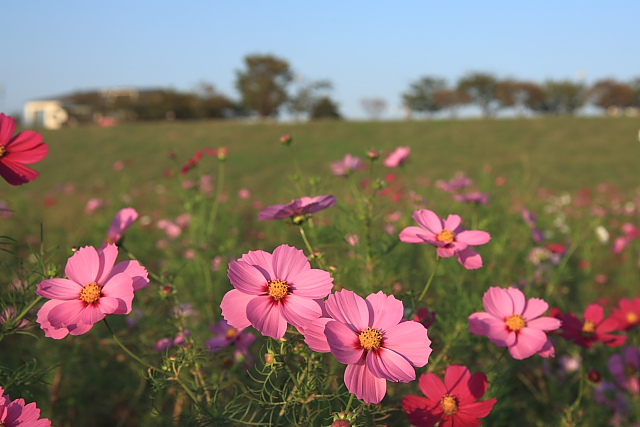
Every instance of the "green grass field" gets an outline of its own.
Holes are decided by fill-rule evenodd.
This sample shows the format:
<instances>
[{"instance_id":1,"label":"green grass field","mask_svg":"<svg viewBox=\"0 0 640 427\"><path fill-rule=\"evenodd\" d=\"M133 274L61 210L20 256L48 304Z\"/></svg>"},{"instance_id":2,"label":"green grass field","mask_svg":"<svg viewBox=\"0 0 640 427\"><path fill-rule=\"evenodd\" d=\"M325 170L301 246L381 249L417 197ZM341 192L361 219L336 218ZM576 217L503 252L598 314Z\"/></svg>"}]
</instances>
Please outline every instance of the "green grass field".
<instances>
[{"instance_id":1,"label":"green grass field","mask_svg":"<svg viewBox=\"0 0 640 427\"><path fill-rule=\"evenodd\" d=\"M614 382L607 366L610 357L621 350L598 343L589 351L553 335L557 358L516 360L485 337L469 333L468 315L483 310L482 297L490 286L519 286L528 297L542 298L552 306L581 317L588 304L601 302L609 315L620 299L638 297L640 248L634 236L622 253L613 254L613 241L638 222L639 119L626 118L557 118L535 119L386 122L328 122L289 124L206 122L132 123L110 128L86 127L42 132L51 154L35 166L41 177L21 187L2 186L0 196L14 212L2 221L0 235L16 239L17 244L1 239L0 276L7 285L0 293L0 310L15 306L25 310L31 329L1 329L0 382L13 396L35 402L57 427L102 426L330 425L332 415L349 408L357 426L408 426L401 400L408 394L421 394L416 382L389 382L385 400L378 406L350 400L342 379L343 367L332 355L312 352L292 327L282 341L260 336L250 350L254 365L236 356L231 347L212 355L203 348L221 318L220 301L231 288L226 265L252 250L270 251L284 243L303 249L314 267L331 272L335 289L350 289L362 296L381 291L402 300L408 317L424 306L438 315L428 330L433 350L429 364L415 371L442 374L448 365L461 364L487 375L490 386L486 397L499 399L485 426L606 425L614 412L606 405L596 404L596 384L586 380L589 370L598 370L606 381ZM133 314L107 316L115 336L99 323L88 333L57 340L46 338L35 320L41 302L33 300L35 287L45 278L62 277L72 246L100 246L117 209L132 206L141 217L126 233L119 260L134 255L152 274L150 287L136 291ZM460 214L464 228L490 232L491 242L478 247L485 265L468 271L451 257L437 262L433 246L399 242L398 232L415 224L411 214L424 207L442 216ZM316 194L335 194L339 203L300 228L287 221L257 221L260 208ZM349 153L366 158L367 150L379 150L383 157L400 145L412 147L408 163L397 169L384 168L381 159L347 179L331 175L329 164ZM437 180L449 180L462 171L475 181L473 188L490 194L489 205L458 202L435 185ZM228 147L225 161L207 155L183 177L178 171L198 149ZM159 220L173 220L188 212L191 222L172 238L158 227ZM536 242L522 216L523 207L535 212L546 241ZM187 330L191 333L185 344L162 351L153 350L159 340ZM627 392L629 411L622 415L627 422L640 422L639 395ZM115 337L155 367L148 369L122 352ZM630 346L640 346L639 327L624 333ZM197 189L202 175L212 175L213 189L209 192ZM106 204L92 213L85 213L86 203L96 197ZM292 134L294 143L287 148L278 141L283 134ZM567 357L581 362L577 371L566 370ZM597 239L598 225L611 233L608 240ZM187 303L192 314L176 314L175 308ZM249 189L251 198L240 198L239 189ZM359 245L348 244L353 235L359 236ZM422 300L417 296L434 281ZM264 364L266 353L277 362Z\"/></svg>"}]
</instances>

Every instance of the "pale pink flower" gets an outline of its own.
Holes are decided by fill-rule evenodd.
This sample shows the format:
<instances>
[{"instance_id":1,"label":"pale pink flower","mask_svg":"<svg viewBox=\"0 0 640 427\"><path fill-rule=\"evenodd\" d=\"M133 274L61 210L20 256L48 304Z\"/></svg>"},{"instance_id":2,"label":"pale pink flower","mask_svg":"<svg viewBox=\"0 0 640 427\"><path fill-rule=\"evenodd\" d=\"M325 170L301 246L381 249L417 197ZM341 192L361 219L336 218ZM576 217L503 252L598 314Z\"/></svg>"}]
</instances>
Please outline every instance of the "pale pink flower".
<instances>
[{"instance_id":1,"label":"pale pink flower","mask_svg":"<svg viewBox=\"0 0 640 427\"><path fill-rule=\"evenodd\" d=\"M330 164L333 174L337 176L346 177L350 175L351 173L360 169L362 162L361 158L347 153L342 161L333 162Z\"/></svg>"},{"instance_id":2,"label":"pale pink flower","mask_svg":"<svg viewBox=\"0 0 640 427\"><path fill-rule=\"evenodd\" d=\"M44 137L41 134L31 130L26 130L14 135L16 127L16 123L13 118L0 112L0 174L10 185L19 185L24 184L35 179L39 176L38 172L25 165L37 162L42 160L47 156L49 149L48 144L42 142Z\"/></svg>"},{"instance_id":3,"label":"pale pink flower","mask_svg":"<svg viewBox=\"0 0 640 427\"><path fill-rule=\"evenodd\" d=\"M12 216L13 212L8 203L4 200L0 200L0 217L5 218L9 218Z\"/></svg>"},{"instance_id":4,"label":"pale pink flower","mask_svg":"<svg viewBox=\"0 0 640 427\"><path fill-rule=\"evenodd\" d=\"M243 188L239 190L238 195L240 198L246 200L250 199L251 195L250 191L248 189L244 188Z\"/></svg>"},{"instance_id":5,"label":"pale pink flower","mask_svg":"<svg viewBox=\"0 0 640 427\"><path fill-rule=\"evenodd\" d=\"M411 151L411 148L407 146L400 146L394 151L385 159L384 164L387 167L391 168L395 168L400 166L405 163L409 156Z\"/></svg>"},{"instance_id":6,"label":"pale pink flower","mask_svg":"<svg viewBox=\"0 0 640 427\"><path fill-rule=\"evenodd\" d=\"M118 243L122 238L127 229L138 219L139 213L133 208L130 207L121 209L115 216L113 220L103 247L109 243Z\"/></svg>"},{"instance_id":7,"label":"pale pink flower","mask_svg":"<svg viewBox=\"0 0 640 427\"><path fill-rule=\"evenodd\" d=\"M99 209L105 207L106 203L104 199L96 198L92 198L87 201L87 202L85 206L85 213L89 215L93 214L93 213Z\"/></svg>"},{"instance_id":8,"label":"pale pink flower","mask_svg":"<svg viewBox=\"0 0 640 427\"><path fill-rule=\"evenodd\" d=\"M7 427L51 427L51 421L48 419L40 419L40 409L37 408L35 402L27 404L24 399L20 398L12 401L9 395L4 393L4 389L0 386L0 426Z\"/></svg>"},{"instance_id":9,"label":"pale pink flower","mask_svg":"<svg viewBox=\"0 0 640 427\"><path fill-rule=\"evenodd\" d=\"M409 382L415 380L415 367L421 367L427 364L431 350L427 329L420 323L403 319L404 308L402 303L393 296L387 296L381 291L364 299L350 290L342 290L329 296L325 306L328 317L321 318L309 325L304 331L306 343L315 351L331 352L339 362L347 365L344 376L345 384L348 390L367 403L379 403L386 393L386 381L401 382Z\"/></svg>"},{"instance_id":10,"label":"pale pink flower","mask_svg":"<svg viewBox=\"0 0 640 427\"><path fill-rule=\"evenodd\" d=\"M359 236L356 234L351 233L347 235L346 234L345 238L348 244L355 247L359 245Z\"/></svg>"},{"instance_id":11,"label":"pale pink flower","mask_svg":"<svg viewBox=\"0 0 640 427\"><path fill-rule=\"evenodd\" d=\"M222 257L220 256L216 256L212 259L212 263L211 267L212 271L219 271L220 268L222 264Z\"/></svg>"},{"instance_id":12,"label":"pale pink flower","mask_svg":"<svg viewBox=\"0 0 640 427\"><path fill-rule=\"evenodd\" d=\"M186 249L183 253L183 258L186 259L191 260L195 259L196 255L196 253L194 249Z\"/></svg>"},{"instance_id":13,"label":"pale pink flower","mask_svg":"<svg viewBox=\"0 0 640 427\"><path fill-rule=\"evenodd\" d=\"M264 221L298 217L310 214L326 209L335 205L337 201L334 195L322 195L321 196L309 197L304 197L294 200L287 204L281 204L269 206L258 213L258 219Z\"/></svg>"},{"instance_id":14,"label":"pale pink flower","mask_svg":"<svg viewBox=\"0 0 640 427\"><path fill-rule=\"evenodd\" d=\"M156 226L160 229L165 231L168 237L174 239L178 237L182 234L182 229L179 225L172 221L165 219L157 221Z\"/></svg>"},{"instance_id":15,"label":"pale pink flower","mask_svg":"<svg viewBox=\"0 0 640 427\"><path fill-rule=\"evenodd\" d=\"M228 276L235 288L224 296L221 303L222 315L233 328L242 329L251 325L264 335L278 339L283 337L287 328L287 322L297 327L303 327L321 317L321 303L317 302L329 294L333 285L333 279L328 272L318 269L312 269L303 251L287 245L281 245L274 250L273 254L263 251L251 251L229 265Z\"/></svg>"},{"instance_id":16,"label":"pale pink flower","mask_svg":"<svg viewBox=\"0 0 640 427\"><path fill-rule=\"evenodd\" d=\"M498 287L492 287L484 294L483 303L486 312L478 312L469 316L470 331L475 334L486 336L495 344L502 347L508 347L510 354L516 359L521 360L539 354L544 357L550 357L554 355L553 345L545 332L559 329L563 322L553 317L540 317L548 309L548 305L544 300L536 298L525 299L523 292L516 288L512 287L505 289Z\"/></svg>"},{"instance_id":17,"label":"pale pink flower","mask_svg":"<svg viewBox=\"0 0 640 427\"><path fill-rule=\"evenodd\" d=\"M444 258L456 256L459 262L467 269L476 269L482 267L483 263L480 255L470 247L484 244L490 241L491 237L488 232L477 230L466 230L460 224L462 219L457 215L449 215L446 220L442 220L432 211L425 209L414 211L413 218L420 226L410 226L401 231L399 235L401 242L423 244L427 243L437 247L437 255Z\"/></svg>"},{"instance_id":18,"label":"pale pink flower","mask_svg":"<svg viewBox=\"0 0 640 427\"><path fill-rule=\"evenodd\" d=\"M125 166L125 162L121 160L118 160L114 162L113 166L113 170L117 172L119 172L123 170Z\"/></svg>"},{"instance_id":19,"label":"pale pink flower","mask_svg":"<svg viewBox=\"0 0 640 427\"><path fill-rule=\"evenodd\" d=\"M59 278L47 279L38 284L36 294L51 299L45 303L38 312L37 321L45 332L46 336L58 339L64 338L67 334L80 335L89 331L95 323L105 318L107 314L127 314L131 312L134 292L148 285L147 272L137 261L126 261L114 265L119 251L115 244L108 244L102 251L91 247L82 247L67 262L65 273L68 279Z\"/></svg>"}]
</instances>

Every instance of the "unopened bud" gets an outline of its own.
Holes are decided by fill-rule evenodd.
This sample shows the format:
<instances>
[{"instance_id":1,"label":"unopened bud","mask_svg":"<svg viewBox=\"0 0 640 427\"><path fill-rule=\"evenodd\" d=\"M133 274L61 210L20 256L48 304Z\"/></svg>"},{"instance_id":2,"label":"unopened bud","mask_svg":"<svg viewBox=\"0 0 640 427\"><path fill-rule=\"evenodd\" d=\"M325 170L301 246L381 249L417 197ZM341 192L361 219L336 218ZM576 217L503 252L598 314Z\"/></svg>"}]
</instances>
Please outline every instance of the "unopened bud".
<instances>
[{"instance_id":1,"label":"unopened bud","mask_svg":"<svg viewBox=\"0 0 640 427\"><path fill-rule=\"evenodd\" d=\"M380 157L380 153L376 150L370 150L367 152L367 156L368 156L370 160L375 160L379 158Z\"/></svg>"},{"instance_id":2,"label":"unopened bud","mask_svg":"<svg viewBox=\"0 0 640 427\"><path fill-rule=\"evenodd\" d=\"M266 353L264 357L266 365L267 364L272 364L275 362L275 358L274 354L270 353Z\"/></svg>"},{"instance_id":3,"label":"unopened bud","mask_svg":"<svg viewBox=\"0 0 640 427\"><path fill-rule=\"evenodd\" d=\"M331 425L331 427L350 427L351 425L349 422L349 421L342 419L344 420L338 420L334 421Z\"/></svg>"},{"instance_id":4,"label":"unopened bud","mask_svg":"<svg viewBox=\"0 0 640 427\"><path fill-rule=\"evenodd\" d=\"M292 141L292 136L289 134L285 134L280 137L280 142L284 145L289 145Z\"/></svg>"}]
</instances>

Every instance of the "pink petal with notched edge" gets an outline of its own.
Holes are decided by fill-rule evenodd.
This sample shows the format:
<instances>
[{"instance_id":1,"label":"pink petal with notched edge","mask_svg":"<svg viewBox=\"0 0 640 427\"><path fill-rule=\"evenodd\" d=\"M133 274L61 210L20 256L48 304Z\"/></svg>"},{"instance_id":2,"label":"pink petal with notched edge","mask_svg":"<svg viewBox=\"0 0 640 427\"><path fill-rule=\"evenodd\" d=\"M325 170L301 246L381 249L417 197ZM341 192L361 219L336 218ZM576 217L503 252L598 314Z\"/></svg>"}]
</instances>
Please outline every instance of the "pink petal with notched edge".
<instances>
[{"instance_id":1,"label":"pink petal with notched edge","mask_svg":"<svg viewBox=\"0 0 640 427\"><path fill-rule=\"evenodd\" d=\"M555 349L553 343L548 337L546 342L543 346L538 352L537 354L542 357L546 358L550 358L555 357Z\"/></svg>"},{"instance_id":2,"label":"pink petal with notched edge","mask_svg":"<svg viewBox=\"0 0 640 427\"><path fill-rule=\"evenodd\" d=\"M486 374L481 372L477 372L472 374L468 381L468 389L469 395L468 400L465 400L466 404L477 400L484 396L488 389L488 382Z\"/></svg>"},{"instance_id":3,"label":"pink petal with notched edge","mask_svg":"<svg viewBox=\"0 0 640 427\"><path fill-rule=\"evenodd\" d=\"M471 377L470 371L467 367L459 365L451 365L446 369L444 381L445 386L449 394L453 394L457 396L460 403L465 403L477 400L472 398L469 388L468 383Z\"/></svg>"},{"instance_id":4,"label":"pink petal with notched edge","mask_svg":"<svg viewBox=\"0 0 640 427\"><path fill-rule=\"evenodd\" d=\"M486 336L495 344L499 346L506 347L513 345L516 341L516 334L513 332L507 329L504 321L500 319L494 318L488 318L484 320L484 324L486 328Z\"/></svg>"},{"instance_id":5,"label":"pink petal with notched edge","mask_svg":"<svg viewBox=\"0 0 640 427\"><path fill-rule=\"evenodd\" d=\"M305 328L304 331L305 341L310 348L314 351L324 353L332 352L325 333L325 327L328 322L334 322L333 319L326 317L321 317Z\"/></svg>"},{"instance_id":6,"label":"pink petal with notched edge","mask_svg":"<svg viewBox=\"0 0 640 427\"><path fill-rule=\"evenodd\" d=\"M269 206L258 213L258 218L260 221L264 221L282 219L286 218L290 216L294 213L288 206L287 204L280 204L276 205Z\"/></svg>"},{"instance_id":7,"label":"pink petal with notched edge","mask_svg":"<svg viewBox=\"0 0 640 427\"><path fill-rule=\"evenodd\" d=\"M363 330L367 329L370 325L367 305L364 299L352 291L344 289L329 295L325 307L329 315L334 319L349 326L354 332L358 334Z\"/></svg>"},{"instance_id":8,"label":"pink petal with notched edge","mask_svg":"<svg viewBox=\"0 0 640 427\"><path fill-rule=\"evenodd\" d=\"M56 327L52 325L48 318L51 309L66 302L62 300L50 300L45 302L38 312L37 315L37 321L41 326L45 333L45 337L50 337L56 339L61 339L67 336L69 332L66 327Z\"/></svg>"},{"instance_id":9,"label":"pink petal with notched edge","mask_svg":"<svg viewBox=\"0 0 640 427\"><path fill-rule=\"evenodd\" d=\"M110 276L113 276L120 273L123 273L129 276L133 281L133 288L135 292L146 287L149 285L148 273L145 267L144 267L136 260L130 260L128 261L123 261L115 265L111 271Z\"/></svg>"},{"instance_id":10,"label":"pink petal with notched edge","mask_svg":"<svg viewBox=\"0 0 640 427\"><path fill-rule=\"evenodd\" d=\"M2 161L0 164L0 174L10 185L21 185L33 180L39 176L39 173L28 167L18 163L7 161Z\"/></svg>"},{"instance_id":11,"label":"pink petal with notched edge","mask_svg":"<svg viewBox=\"0 0 640 427\"><path fill-rule=\"evenodd\" d=\"M106 314L130 314L132 307L132 300L127 301L122 299L110 297L101 297L99 301L98 305L101 311Z\"/></svg>"},{"instance_id":12,"label":"pink petal with notched edge","mask_svg":"<svg viewBox=\"0 0 640 427\"><path fill-rule=\"evenodd\" d=\"M469 403L465 405L459 409L459 414L463 414L466 416L476 418L484 418L490 414L494 406L497 402L497 398L492 398L484 401ZM479 421L475 420L478 424L472 424L477 426L481 425Z\"/></svg>"},{"instance_id":13,"label":"pink petal with notched edge","mask_svg":"<svg viewBox=\"0 0 640 427\"><path fill-rule=\"evenodd\" d=\"M76 300L64 301L64 302L51 308L47 317L50 323L55 327L62 327L60 326L68 327L75 324L79 321L86 306L86 303L78 299Z\"/></svg>"},{"instance_id":14,"label":"pink petal with notched edge","mask_svg":"<svg viewBox=\"0 0 640 427\"><path fill-rule=\"evenodd\" d=\"M292 287L291 293L306 298L315 299L323 299L330 293L333 287L333 279L329 273L323 270L317 269L309 269L298 275L291 278L290 284Z\"/></svg>"},{"instance_id":15,"label":"pink petal with notched edge","mask_svg":"<svg viewBox=\"0 0 640 427\"><path fill-rule=\"evenodd\" d=\"M421 227L413 226L409 226L402 230L399 235L399 239L403 242L408 243L419 244L423 244L428 242L428 240L432 240L436 237Z\"/></svg>"},{"instance_id":16,"label":"pink petal with notched edge","mask_svg":"<svg viewBox=\"0 0 640 427\"><path fill-rule=\"evenodd\" d=\"M273 253L273 265L275 276L278 279L288 281L290 277L294 277L310 269L310 265L303 251L287 245L281 245L276 248Z\"/></svg>"},{"instance_id":17,"label":"pink petal with notched edge","mask_svg":"<svg viewBox=\"0 0 640 427\"><path fill-rule=\"evenodd\" d=\"M12 141L7 146L7 153L5 158L18 163L31 164L43 160L47 155L49 151L48 144L43 143L43 136L37 132L29 130L25 130L14 137Z\"/></svg>"},{"instance_id":18,"label":"pink petal with notched edge","mask_svg":"<svg viewBox=\"0 0 640 427\"><path fill-rule=\"evenodd\" d=\"M78 323L69 326L69 330L70 334L75 336L82 335L90 331L93 327L94 323L84 323L79 321Z\"/></svg>"},{"instance_id":19,"label":"pink petal with notched edge","mask_svg":"<svg viewBox=\"0 0 640 427\"><path fill-rule=\"evenodd\" d=\"M267 281L270 281L278 279L275 275L273 268L273 258L272 254L264 251L259 250L257 251L250 251L242 256L239 260L245 262L250 265L258 269L264 276ZM231 266L232 263L228 265Z\"/></svg>"},{"instance_id":20,"label":"pink petal with notched edge","mask_svg":"<svg viewBox=\"0 0 640 427\"><path fill-rule=\"evenodd\" d=\"M255 267L245 262L238 260L229 264L228 275L230 281L236 289L244 293L252 295L264 295L267 291L267 280L261 272Z\"/></svg>"},{"instance_id":21,"label":"pink petal with notched edge","mask_svg":"<svg viewBox=\"0 0 640 427\"><path fill-rule=\"evenodd\" d=\"M82 312L82 316L80 317L79 322L86 324L94 324L106 317L106 313L102 311L99 304L88 304ZM108 304L104 307L109 309Z\"/></svg>"},{"instance_id":22,"label":"pink petal with notched edge","mask_svg":"<svg viewBox=\"0 0 640 427\"><path fill-rule=\"evenodd\" d=\"M293 294L285 296L285 299L280 301L282 316L291 324L297 327L303 328L320 317L322 313L321 307L315 300L297 296L298 295Z\"/></svg>"},{"instance_id":23,"label":"pink petal with notched edge","mask_svg":"<svg viewBox=\"0 0 640 427\"><path fill-rule=\"evenodd\" d=\"M509 347L509 352L515 359L520 360L530 357L539 352L543 348L547 341L547 337L546 333L540 330L526 327L519 331L517 342Z\"/></svg>"},{"instance_id":24,"label":"pink petal with notched edge","mask_svg":"<svg viewBox=\"0 0 640 427\"><path fill-rule=\"evenodd\" d=\"M102 288L102 295L110 297L118 298L129 301L129 306L134 296L133 285L133 280L127 274L121 273L110 277L108 281Z\"/></svg>"},{"instance_id":25,"label":"pink petal with notched edge","mask_svg":"<svg viewBox=\"0 0 640 427\"><path fill-rule=\"evenodd\" d=\"M604 318L604 308L600 305L596 304L592 304L587 307L584 313L584 319L593 321L594 323L599 324Z\"/></svg>"},{"instance_id":26,"label":"pink petal with notched edge","mask_svg":"<svg viewBox=\"0 0 640 427\"><path fill-rule=\"evenodd\" d=\"M488 313L484 312L476 312L469 316L468 321L469 319L469 328L470 332L477 335L486 336L488 329L484 322L486 320L490 318L495 320L495 317Z\"/></svg>"},{"instance_id":27,"label":"pink petal with notched edge","mask_svg":"<svg viewBox=\"0 0 640 427\"><path fill-rule=\"evenodd\" d=\"M456 234L455 239L462 242L466 243L468 245L473 246L482 245L487 243L492 239L489 233L484 231L478 230L466 230Z\"/></svg>"},{"instance_id":28,"label":"pink petal with notched edge","mask_svg":"<svg viewBox=\"0 0 640 427\"><path fill-rule=\"evenodd\" d=\"M461 222L461 218L459 215L451 214L450 214L444 222L443 226L443 230L444 229L451 231L455 231L459 227ZM458 234L456 234L456 240L458 240L457 238Z\"/></svg>"},{"instance_id":29,"label":"pink petal with notched edge","mask_svg":"<svg viewBox=\"0 0 640 427\"><path fill-rule=\"evenodd\" d=\"M248 319L253 327L262 333L263 335L278 339L282 338L286 332L287 327L287 323L281 312L281 305L278 303L273 304L273 298L269 296L256 296L248 302L246 311Z\"/></svg>"},{"instance_id":30,"label":"pink petal with notched edge","mask_svg":"<svg viewBox=\"0 0 640 427\"><path fill-rule=\"evenodd\" d=\"M237 329L242 329L251 326L251 322L247 319L247 304L257 296L247 294L235 289L233 289L225 294L221 302L222 315L229 325Z\"/></svg>"},{"instance_id":31,"label":"pink petal with notched edge","mask_svg":"<svg viewBox=\"0 0 640 427\"><path fill-rule=\"evenodd\" d=\"M547 317L540 317L526 322L527 324L527 328L531 328L546 331L553 331L559 329L563 323L560 320L553 317L545 316Z\"/></svg>"},{"instance_id":32,"label":"pink petal with notched edge","mask_svg":"<svg viewBox=\"0 0 640 427\"><path fill-rule=\"evenodd\" d=\"M452 257L452 256L456 255L456 250L452 247L438 247L437 249L437 253L439 257L444 258Z\"/></svg>"},{"instance_id":33,"label":"pink petal with notched edge","mask_svg":"<svg viewBox=\"0 0 640 427\"><path fill-rule=\"evenodd\" d=\"M136 221L139 216L138 212L134 208L128 207L130 208L124 208L117 212L113 220L108 233L108 237L115 241L119 240L127 229Z\"/></svg>"},{"instance_id":34,"label":"pink petal with notched edge","mask_svg":"<svg viewBox=\"0 0 640 427\"><path fill-rule=\"evenodd\" d=\"M377 378L369 371L364 363L362 364L352 364L347 366L345 370L344 379L348 391L356 395L356 397L368 403L378 403L383 399L386 392L386 380L381 378Z\"/></svg>"},{"instance_id":35,"label":"pink petal with notched edge","mask_svg":"<svg viewBox=\"0 0 640 427\"><path fill-rule=\"evenodd\" d=\"M537 298L531 298L527 300L525 308L522 314L523 318L528 322L540 316L547 311L549 306L547 302L541 299Z\"/></svg>"},{"instance_id":36,"label":"pink petal with notched edge","mask_svg":"<svg viewBox=\"0 0 640 427\"><path fill-rule=\"evenodd\" d=\"M430 347L431 341L428 337L426 328L421 323L410 321L400 323L387 330L384 340L384 347L398 353L408 360L414 366L421 367L427 364L432 350Z\"/></svg>"},{"instance_id":37,"label":"pink petal with notched edge","mask_svg":"<svg viewBox=\"0 0 640 427\"><path fill-rule=\"evenodd\" d=\"M384 332L396 326L402 319L404 312L404 307L402 302L398 300L392 295L389 296L380 291L378 293L370 294L365 300L368 307L369 317L368 324Z\"/></svg>"},{"instance_id":38,"label":"pink petal with notched edge","mask_svg":"<svg viewBox=\"0 0 640 427\"><path fill-rule=\"evenodd\" d=\"M340 322L336 321L326 323L324 332L333 355L340 363L347 364L353 364L360 360L364 352L360 345L358 334L346 325Z\"/></svg>"},{"instance_id":39,"label":"pink petal with notched edge","mask_svg":"<svg viewBox=\"0 0 640 427\"><path fill-rule=\"evenodd\" d=\"M107 279L111 274L113 268L118 255L118 248L114 243L110 243L98 251L99 262L100 266L96 278L96 283L100 285L104 285Z\"/></svg>"},{"instance_id":40,"label":"pink petal with notched edge","mask_svg":"<svg viewBox=\"0 0 640 427\"><path fill-rule=\"evenodd\" d=\"M419 381L419 385L421 390L425 396L429 399L434 401L439 402L447 392L445 385L441 379L436 375L432 373L425 373L420 376Z\"/></svg>"},{"instance_id":41,"label":"pink petal with notched edge","mask_svg":"<svg viewBox=\"0 0 640 427\"><path fill-rule=\"evenodd\" d=\"M36 293L43 297L53 299L70 300L79 298L80 293L84 287L71 280L58 278L53 279L46 279L37 285Z\"/></svg>"},{"instance_id":42,"label":"pink petal with notched edge","mask_svg":"<svg viewBox=\"0 0 640 427\"><path fill-rule=\"evenodd\" d=\"M437 236L443 229L443 223L441 219L432 211L425 209L414 211L413 218L417 223L435 236Z\"/></svg>"},{"instance_id":43,"label":"pink petal with notched edge","mask_svg":"<svg viewBox=\"0 0 640 427\"><path fill-rule=\"evenodd\" d=\"M79 249L68 261L65 269L65 273L70 279L83 286L95 282L100 270L99 257L95 248L88 246Z\"/></svg>"},{"instance_id":44,"label":"pink petal with notched edge","mask_svg":"<svg viewBox=\"0 0 640 427\"><path fill-rule=\"evenodd\" d=\"M0 145L6 145L11 139L15 131L16 127L16 121L12 117L7 115L3 113L0 113Z\"/></svg>"},{"instance_id":45,"label":"pink petal with notched edge","mask_svg":"<svg viewBox=\"0 0 640 427\"><path fill-rule=\"evenodd\" d=\"M514 314L513 305L513 301L506 289L498 287L490 287L483 297L483 304L487 312L497 318L505 318Z\"/></svg>"},{"instance_id":46,"label":"pink petal with notched edge","mask_svg":"<svg viewBox=\"0 0 640 427\"><path fill-rule=\"evenodd\" d=\"M378 351L368 351L366 357L366 364L371 373L377 377L386 379L395 382L409 382L415 380L415 371L412 365L404 357L393 351L381 347Z\"/></svg>"},{"instance_id":47,"label":"pink petal with notched edge","mask_svg":"<svg viewBox=\"0 0 640 427\"><path fill-rule=\"evenodd\" d=\"M524 312L525 306L527 303L524 293L520 290L514 287L510 287L506 289L506 291L512 299L513 305L513 314L521 314Z\"/></svg>"},{"instance_id":48,"label":"pink petal with notched edge","mask_svg":"<svg viewBox=\"0 0 640 427\"><path fill-rule=\"evenodd\" d=\"M483 266L483 261L480 255L474 250L469 247L461 251L458 251L456 254L458 260L466 269L471 270L478 269Z\"/></svg>"}]
</instances>

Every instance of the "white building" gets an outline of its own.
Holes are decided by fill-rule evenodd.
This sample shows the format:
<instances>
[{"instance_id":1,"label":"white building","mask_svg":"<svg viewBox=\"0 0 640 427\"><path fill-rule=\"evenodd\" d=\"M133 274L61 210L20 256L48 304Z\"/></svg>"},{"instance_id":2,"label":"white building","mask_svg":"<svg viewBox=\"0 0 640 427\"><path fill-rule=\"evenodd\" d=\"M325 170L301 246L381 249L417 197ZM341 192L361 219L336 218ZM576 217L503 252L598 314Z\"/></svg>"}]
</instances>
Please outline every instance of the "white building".
<instances>
[{"instance_id":1,"label":"white building","mask_svg":"<svg viewBox=\"0 0 640 427\"><path fill-rule=\"evenodd\" d=\"M67 120L69 116L67 111L62 106L62 100L53 99L49 100L36 100L27 102L24 107L24 124L31 127L43 127L49 129L59 129Z\"/></svg>"}]
</instances>

